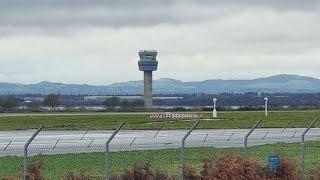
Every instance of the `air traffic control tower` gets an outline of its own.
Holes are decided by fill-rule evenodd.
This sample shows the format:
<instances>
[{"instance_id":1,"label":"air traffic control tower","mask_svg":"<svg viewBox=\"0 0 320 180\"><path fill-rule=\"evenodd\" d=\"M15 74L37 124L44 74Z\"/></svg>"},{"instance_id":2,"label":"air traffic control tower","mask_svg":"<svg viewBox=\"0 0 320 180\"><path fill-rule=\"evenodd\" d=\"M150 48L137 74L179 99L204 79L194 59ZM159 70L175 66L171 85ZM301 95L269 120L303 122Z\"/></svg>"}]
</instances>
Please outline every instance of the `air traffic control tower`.
<instances>
[{"instance_id":1,"label":"air traffic control tower","mask_svg":"<svg viewBox=\"0 0 320 180\"><path fill-rule=\"evenodd\" d=\"M152 108L152 103L153 105L152 98L152 72L157 70L158 62L156 59L157 53L157 51L151 50L141 50L143 51L139 51L139 55L140 59L138 63L140 72L141 71L144 71L144 104L145 108Z\"/></svg>"}]
</instances>

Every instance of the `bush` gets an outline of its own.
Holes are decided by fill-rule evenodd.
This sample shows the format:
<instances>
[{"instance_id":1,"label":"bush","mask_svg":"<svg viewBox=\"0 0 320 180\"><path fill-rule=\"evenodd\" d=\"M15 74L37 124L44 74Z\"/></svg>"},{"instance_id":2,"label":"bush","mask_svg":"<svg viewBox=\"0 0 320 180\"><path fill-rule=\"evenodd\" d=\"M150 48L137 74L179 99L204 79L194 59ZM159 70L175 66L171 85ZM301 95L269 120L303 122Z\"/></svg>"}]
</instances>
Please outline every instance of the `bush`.
<instances>
[{"instance_id":1,"label":"bush","mask_svg":"<svg viewBox=\"0 0 320 180\"><path fill-rule=\"evenodd\" d=\"M319 180L320 178L320 167L317 168L311 171L310 176L310 180Z\"/></svg>"},{"instance_id":2,"label":"bush","mask_svg":"<svg viewBox=\"0 0 320 180\"><path fill-rule=\"evenodd\" d=\"M43 159L41 155L37 155L39 156L36 156L35 160L29 165L28 170L27 177L29 177L29 179L36 180L42 180L44 179L43 176L44 167L43 163Z\"/></svg>"},{"instance_id":3,"label":"bush","mask_svg":"<svg viewBox=\"0 0 320 180\"><path fill-rule=\"evenodd\" d=\"M201 173L202 179L207 180L220 180L229 179L240 180L244 179L249 180L264 180L268 179L269 180L300 180L301 178L299 170L299 167L293 159L284 157L285 158L280 158L280 163L278 168L275 174L270 174L268 170L269 168L260 164L253 160L229 154L221 157L215 160L204 160L204 169ZM317 178L317 174L314 175L315 179Z\"/></svg>"},{"instance_id":4,"label":"bush","mask_svg":"<svg viewBox=\"0 0 320 180\"><path fill-rule=\"evenodd\" d=\"M197 172L196 168L195 168L191 165L190 164L186 164L185 167L185 171L184 176L185 174L185 179L190 180L200 180L202 179L202 175Z\"/></svg>"},{"instance_id":5,"label":"bush","mask_svg":"<svg viewBox=\"0 0 320 180\"><path fill-rule=\"evenodd\" d=\"M172 180L176 178L170 177L163 172L161 171L152 171L151 168L150 164L145 164L147 165L136 165L130 170L125 170L125 171L122 175L118 176L116 175L112 175L110 179L113 180Z\"/></svg>"},{"instance_id":6,"label":"bush","mask_svg":"<svg viewBox=\"0 0 320 180\"><path fill-rule=\"evenodd\" d=\"M299 170L300 169L296 162L291 158L284 157L280 158L280 163L276 173L273 174L269 173L269 169L267 165L262 165L253 160L230 154L220 157L215 160L203 160L203 170L200 174L192 165L186 164L185 167L185 179L190 180L245 180L298 180L302 179ZM132 169L126 170L122 175L113 175L109 178L112 180L174 180L179 178L167 175L165 172L157 170L156 171L152 170L150 164L143 165L135 165ZM43 180L43 162L41 156L37 156L33 162L29 166L27 175L29 180ZM78 173L69 173L61 178L65 180L84 180L103 179L100 177L96 177L89 175L89 171L85 170L82 170ZM320 167L312 171L309 180L320 180ZM11 177L0 177L0 180L16 180L22 178L23 173L22 172L19 178Z\"/></svg>"},{"instance_id":7,"label":"bush","mask_svg":"<svg viewBox=\"0 0 320 180\"><path fill-rule=\"evenodd\" d=\"M280 162L279 167L276 172L275 174L269 175L269 178L271 179L275 179L292 180L297 180L302 179L300 175L300 169L296 162L291 158L285 157L284 158L280 158Z\"/></svg>"},{"instance_id":8,"label":"bush","mask_svg":"<svg viewBox=\"0 0 320 180\"><path fill-rule=\"evenodd\" d=\"M21 180L21 178L9 177L0 177L0 180Z\"/></svg>"},{"instance_id":9,"label":"bush","mask_svg":"<svg viewBox=\"0 0 320 180\"><path fill-rule=\"evenodd\" d=\"M41 155L38 155L30 164L28 168L28 170L26 174L25 174L28 180L42 180L44 179L43 176L44 167L43 163L43 159ZM23 179L24 175L24 172L20 172L22 173L18 176L20 177L0 177L0 180L19 180Z\"/></svg>"},{"instance_id":10,"label":"bush","mask_svg":"<svg viewBox=\"0 0 320 180\"><path fill-rule=\"evenodd\" d=\"M264 170L263 167L253 160L235 156L235 155L230 154L219 158L217 160L205 161L204 162L204 169L201 174L202 174L204 180L214 180L231 179L235 179L233 180L239 179L254 180L263 179L264 173L263 174Z\"/></svg>"}]
</instances>

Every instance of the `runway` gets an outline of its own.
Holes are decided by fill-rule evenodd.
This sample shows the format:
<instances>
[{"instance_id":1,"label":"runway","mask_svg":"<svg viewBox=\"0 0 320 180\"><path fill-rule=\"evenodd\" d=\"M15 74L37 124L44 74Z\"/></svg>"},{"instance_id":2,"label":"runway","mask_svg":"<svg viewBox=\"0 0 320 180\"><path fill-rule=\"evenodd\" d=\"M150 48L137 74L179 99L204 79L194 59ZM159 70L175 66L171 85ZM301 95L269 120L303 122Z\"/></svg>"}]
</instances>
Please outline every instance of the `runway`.
<instances>
[{"instance_id":1,"label":"runway","mask_svg":"<svg viewBox=\"0 0 320 180\"><path fill-rule=\"evenodd\" d=\"M0 113L0 117L14 117L33 116L93 116L97 115L106 116L127 115L142 115L157 114L161 114L161 113L165 114L165 112L74 112L70 113L64 112L55 112L53 113ZM197 113L210 113L212 112L194 111L187 111L185 112L171 112L174 113L192 113L190 114ZM231 113L233 112L223 111L218 112L221 114L226 113ZM247 111L247 113L251 113L260 112L262 111ZM294 112L292 111L280 111L283 112ZM279 112L277 111L269 111L270 113L273 112Z\"/></svg>"},{"instance_id":2,"label":"runway","mask_svg":"<svg viewBox=\"0 0 320 180\"><path fill-rule=\"evenodd\" d=\"M54 113L0 113L0 117L15 117L32 116L88 116L101 115L106 116L111 115L109 116L120 115L147 115L152 113L150 112L97 112L81 113L76 112L72 113L62 113L64 112L58 113L60 112L56 113L56 112Z\"/></svg>"},{"instance_id":3,"label":"runway","mask_svg":"<svg viewBox=\"0 0 320 180\"><path fill-rule=\"evenodd\" d=\"M104 152L107 139L111 136L112 131L42 131L29 146L28 151L29 155L46 154L86 153L93 152ZM110 151L148 150L176 148L181 147L181 143L182 137L186 134L187 130L163 130L159 131L151 130L123 130L118 133L110 144ZM218 148L237 147L243 147L244 138L249 129L198 129L193 131L187 139L186 143L186 147L214 147ZM275 143L280 142L288 143L295 142L300 142L301 136L305 128L260 128L255 130L249 138L248 145L250 146ZM0 131L0 156L23 156L23 146L36 130L23 131ZM320 141L320 128L311 128L306 137L306 141Z\"/></svg>"}]
</instances>

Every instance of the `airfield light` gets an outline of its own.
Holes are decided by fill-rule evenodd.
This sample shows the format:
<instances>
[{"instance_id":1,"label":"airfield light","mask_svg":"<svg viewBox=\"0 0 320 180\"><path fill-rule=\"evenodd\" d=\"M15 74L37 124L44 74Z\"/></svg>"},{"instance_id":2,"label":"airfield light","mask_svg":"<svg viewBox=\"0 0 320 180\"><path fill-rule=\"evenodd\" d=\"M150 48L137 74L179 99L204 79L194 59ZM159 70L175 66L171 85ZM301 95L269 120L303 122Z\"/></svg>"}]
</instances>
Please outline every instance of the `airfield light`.
<instances>
[{"instance_id":1,"label":"airfield light","mask_svg":"<svg viewBox=\"0 0 320 180\"><path fill-rule=\"evenodd\" d=\"M213 110L213 118L217 118L217 112L216 108L217 98L213 98L214 109Z\"/></svg>"},{"instance_id":2,"label":"airfield light","mask_svg":"<svg viewBox=\"0 0 320 180\"><path fill-rule=\"evenodd\" d=\"M264 98L265 102L265 116L268 116L268 97L266 97Z\"/></svg>"}]
</instances>

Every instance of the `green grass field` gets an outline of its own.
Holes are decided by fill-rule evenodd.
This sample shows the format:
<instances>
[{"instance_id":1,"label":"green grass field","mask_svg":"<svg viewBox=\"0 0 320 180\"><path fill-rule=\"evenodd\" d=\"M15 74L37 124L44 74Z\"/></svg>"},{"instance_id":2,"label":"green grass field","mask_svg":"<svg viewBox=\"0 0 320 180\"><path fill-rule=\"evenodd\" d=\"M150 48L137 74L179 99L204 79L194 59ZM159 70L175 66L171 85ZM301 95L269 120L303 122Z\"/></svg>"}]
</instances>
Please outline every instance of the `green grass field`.
<instances>
[{"instance_id":1,"label":"green grass field","mask_svg":"<svg viewBox=\"0 0 320 180\"><path fill-rule=\"evenodd\" d=\"M126 122L124 129L158 129L162 126L162 122L158 122L148 119L149 115L139 115L135 114L129 115L112 115L102 114L80 115L68 115L60 114L55 116L42 115L32 116L22 116L4 117L0 116L0 130L18 130L36 128L40 126L38 125L44 124L47 130L97 130L112 129L120 122ZM320 116L320 110L316 111L286 111L270 112L268 118L265 117L263 112L223 112L219 114L220 121L203 121L197 128L249 128L260 118L264 118L264 120L260 127L306 127L315 117ZM191 126L193 122L187 121L177 121L168 123L165 125L164 129L186 129ZM320 122L315 126L320 128Z\"/></svg>"},{"instance_id":2,"label":"green grass field","mask_svg":"<svg viewBox=\"0 0 320 180\"><path fill-rule=\"evenodd\" d=\"M135 164L143 164L149 162L154 169L158 169L166 171L170 175L179 175L180 149L168 149L166 150L133 151L115 152L110 154L110 165L112 173L120 173L124 171L124 169L132 167ZM69 172L78 172L83 169L89 170L91 174L99 177L103 177L104 171L104 153L83 153L79 154L71 154L57 155L43 156L45 170L44 170L46 179L60 179L61 177ZM266 163L269 154L273 153L294 158L299 164L301 155L300 143L286 144L281 143L277 144L249 147L249 156L259 162ZM186 151L186 163L193 164L199 171L202 169L201 160L208 158L215 158L223 154L232 153L243 155L243 148L229 148L225 149L207 148L188 148ZM15 176L21 172L22 166L22 157L0 157L0 176ZM309 171L317 167L320 167L320 142L306 142L306 169Z\"/></svg>"}]
</instances>

